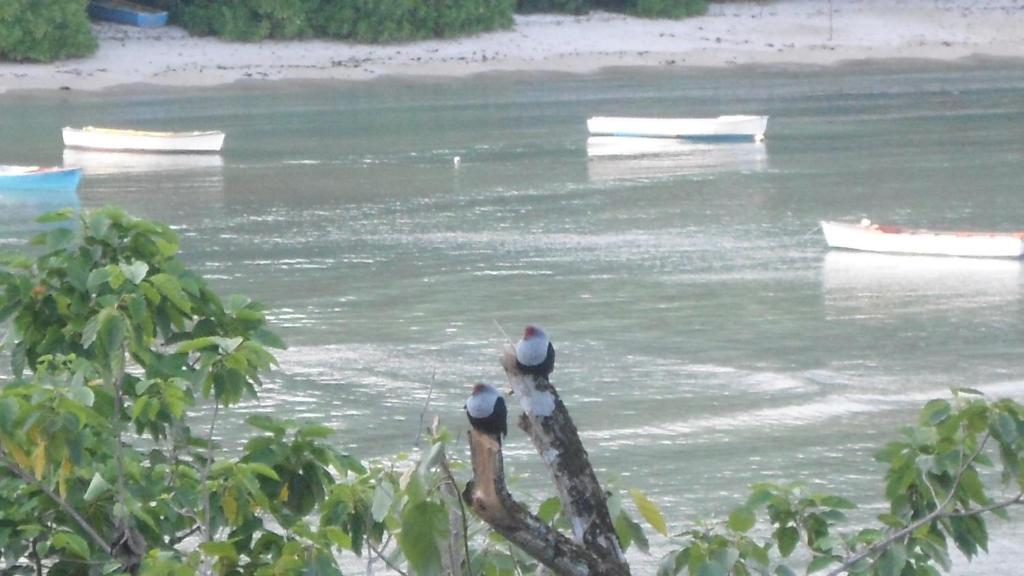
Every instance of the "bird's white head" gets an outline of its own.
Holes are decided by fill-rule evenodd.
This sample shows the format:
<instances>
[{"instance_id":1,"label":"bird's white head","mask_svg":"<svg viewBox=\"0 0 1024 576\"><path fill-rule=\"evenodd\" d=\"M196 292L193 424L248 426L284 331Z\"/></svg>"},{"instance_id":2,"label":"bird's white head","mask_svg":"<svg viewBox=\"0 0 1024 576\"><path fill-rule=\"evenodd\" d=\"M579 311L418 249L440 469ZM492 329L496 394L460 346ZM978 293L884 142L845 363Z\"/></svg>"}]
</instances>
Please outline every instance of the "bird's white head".
<instances>
[{"instance_id":1,"label":"bird's white head","mask_svg":"<svg viewBox=\"0 0 1024 576\"><path fill-rule=\"evenodd\" d=\"M490 416L494 409L495 404L500 395L497 389L487 384L481 383L476 383L473 388L471 395L466 401L465 406L468 414L475 418L484 418Z\"/></svg>"},{"instance_id":2,"label":"bird's white head","mask_svg":"<svg viewBox=\"0 0 1024 576\"><path fill-rule=\"evenodd\" d=\"M519 362L525 366L536 366L544 362L548 352L548 348L550 340L544 330L534 325L527 325L522 338L516 345L516 357Z\"/></svg>"}]
</instances>

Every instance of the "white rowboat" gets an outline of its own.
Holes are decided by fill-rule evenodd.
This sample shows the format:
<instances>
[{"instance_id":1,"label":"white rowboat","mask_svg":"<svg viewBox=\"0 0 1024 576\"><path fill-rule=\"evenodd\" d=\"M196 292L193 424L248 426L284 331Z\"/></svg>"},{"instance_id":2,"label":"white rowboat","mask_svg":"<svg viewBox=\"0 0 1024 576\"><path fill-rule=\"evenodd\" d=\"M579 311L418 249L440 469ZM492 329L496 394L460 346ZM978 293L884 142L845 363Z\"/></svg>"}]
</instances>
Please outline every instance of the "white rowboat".
<instances>
[{"instance_id":1,"label":"white rowboat","mask_svg":"<svg viewBox=\"0 0 1024 576\"><path fill-rule=\"evenodd\" d=\"M112 151L179 152L220 152L226 135L220 131L163 132L128 130L91 127L80 128L63 127L62 134L65 147Z\"/></svg>"},{"instance_id":2,"label":"white rowboat","mask_svg":"<svg viewBox=\"0 0 1024 576\"><path fill-rule=\"evenodd\" d=\"M1024 232L1002 233L996 232L942 231L903 228L895 226L873 224L867 219L858 224L822 221L821 227L829 247L872 252L970 257L1021 258L1024 254Z\"/></svg>"},{"instance_id":3,"label":"white rowboat","mask_svg":"<svg viewBox=\"0 0 1024 576\"><path fill-rule=\"evenodd\" d=\"M658 138L678 138L703 141L760 141L764 139L768 120L768 116L730 115L713 118L652 118L630 117L593 117L587 120L588 131L594 136L620 136Z\"/></svg>"}]
</instances>

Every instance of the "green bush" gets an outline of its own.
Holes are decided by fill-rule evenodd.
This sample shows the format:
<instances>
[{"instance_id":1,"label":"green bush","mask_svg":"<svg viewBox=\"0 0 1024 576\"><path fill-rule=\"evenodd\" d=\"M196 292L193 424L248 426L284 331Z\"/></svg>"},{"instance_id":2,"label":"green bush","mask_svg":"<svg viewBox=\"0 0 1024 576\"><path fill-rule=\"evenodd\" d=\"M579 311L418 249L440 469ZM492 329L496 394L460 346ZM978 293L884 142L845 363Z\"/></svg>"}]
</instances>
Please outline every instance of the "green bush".
<instances>
[{"instance_id":1,"label":"green bush","mask_svg":"<svg viewBox=\"0 0 1024 576\"><path fill-rule=\"evenodd\" d=\"M199 0L192 2L175 1L163 3L163 7L169 10L176 21L192 33L199 35L213 35L232 40L245 41L257 41L269 38L290 39L308 37L314 33L309 23L310 7L316 5L316 0Z\"/></svg>"},{"instance_id":2,"label":"green bush","mask_svg":"<svg viewBox=\"0 0 1024 576\"><path fill-rule=\"evenodd\" d=\"M626 4L634 4L627 11L638 16L653 18L680 18L704 14L709 4L704 0L635 0Z\"/></svg>"},{"instance_id":3,"label":"green bush","mask_svg":"<svg viewBox=\"0 0 1024 576\"><path fill-rule=\"evenodd\" d=\"M351 40L359 42L391 42L415 40L434 36L430 20L429 9L425 3L414 0L322 0L316 10L317 36Z\"/></svg>"},{"instance_id":4,"label":"green bush","mask_svg":"<svg viewBox=\"0 0 1024 576\"><path fill-rule=\"evenodd\" d=\"M577 14L584 14L593 9L597 9L623 13L650 18L680 18L702 14L706 12L708 4L708 0L517 0L517 11L521 13L550 12Z\"/></svg>"},{"instance_id":5,"label":"green bush","mask_svg":"<svg viewBox=\"0 0 1024 576\"><path fill-rule=\"evenodd\" d=\"M529 13L550 12L574 14L584 14L588 12L590 8L590 2L587 0L518 0L516 10L521 13Z\"/></svg>"},{"instance_id":6,"label":"green bush","mask_svg":"<svg viewBox=\"0 0 1024 576\"><path fill-rule=\"evenodd\" d=\"M648 18L680 18L699 15L706 12L708 4L707 0L595 0L592 4L593 8L625 13Z\"/></svg>"},{"instance_id":7,"label":"green bush","mask_svg":"<svg viewBox=\"0 0 1024 576\"><path fill-rule=\"evenodd\" d=\"M289 39L313 36L365 42L398 42L437 37L450 37L512 26L515 0L345 0L151 0L150 4L169 10L174 21L195 35L213 35L232 40L256 41L268 38Z\"/></svg>"},{"instance_id":8,"label":"green bush","mask_svg":"<svg viewBox=\"0 0 1024 576\"><path fill-rule=\"evenodd\" d=\"M1 0L0 5L0 59L19 61L50 61L88 55L95 51L97 44L92 35L86 11L87 0Z\"/></svg>"}]
</instances>

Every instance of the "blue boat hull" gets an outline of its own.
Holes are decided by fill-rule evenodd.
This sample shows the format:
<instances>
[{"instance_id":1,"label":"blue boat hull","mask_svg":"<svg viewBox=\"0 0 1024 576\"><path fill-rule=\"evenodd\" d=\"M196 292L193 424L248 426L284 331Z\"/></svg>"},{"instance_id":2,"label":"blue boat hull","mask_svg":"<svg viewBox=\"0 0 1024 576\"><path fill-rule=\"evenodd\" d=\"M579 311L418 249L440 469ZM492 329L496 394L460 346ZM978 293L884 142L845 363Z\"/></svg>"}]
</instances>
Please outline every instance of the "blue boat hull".
<instances>
[{"instance_id":1,"label":"blue boat hull","mask_svg":"<svg viewBox=\"0 0 1024 576\"><path fill-rule=\"evenodd\" d=\"M88 4L88 12L90 16L96 19L147 28L158 27L166 25L169 13L161 11L150 11L142 7L135 9L128 7L122 3L116 4L104 2L100 0L94 0Z\"/></svg>"},{"instance_id":2,"label":"blue boat hull","mask_svg":"<svg viewBox=\"0 0 1024 576\"><path fill-rule=\"evenodd\" d=\"M72 191L77 189L82 172L78 167L64 170L42 173L11 175L0 174L0 190L4 191L13 190L49 190Z\"/></svg>"}]
</instances>

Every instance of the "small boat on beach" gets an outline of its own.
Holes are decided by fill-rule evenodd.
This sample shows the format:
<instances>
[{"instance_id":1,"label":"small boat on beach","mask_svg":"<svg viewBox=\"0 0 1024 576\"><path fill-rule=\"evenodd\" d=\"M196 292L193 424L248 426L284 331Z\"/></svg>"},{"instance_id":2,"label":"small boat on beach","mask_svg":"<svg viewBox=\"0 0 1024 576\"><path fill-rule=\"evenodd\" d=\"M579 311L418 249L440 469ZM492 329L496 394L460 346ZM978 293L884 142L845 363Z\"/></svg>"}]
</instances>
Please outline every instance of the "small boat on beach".
<instances>
[{"instance_id":1,"label":"small boat on beach","mask_svg":"<svg viewBox=\"0 0 1024 576\"><path fill-rule=\"evenodd\" d=\"M29 166L0 165L0 190L58 190L65 191L77 189L81 176L81 169L74 167L51 167Z\"/></svg>"},{"instance_id":2,"label":"small boat on beach","mask_svg":"<svg viewBox=\"0 0 1024 576\"><path fill-rule=\"evenodd\" d=\"M81 128L64 127L62 133L65 147L112 151L159 152L220 152L226 135L219 131L163 132L89 127Z\"/></svg>"},{"instance_id":3,"label":"small boat on beach","mask_svg":"<svg viewBox=\"0 0 1024 576\"><path fill-rule=\"evenodd\" d=\"M641 137L652 138L676 138L689 140L718 142L727 141L763 141L766 131L769 116L730 115L713 118L654 118L632 117L593 117L587 120L588 131L595 136Z\"/></svg>"},{"instance_id":4,"label":"small boat on beach","mask_svg":"<svg viewBox=\"0 0 1024 576\"><path fill-rule=\"evenodd\" d=\"M160 27L166 25L168 18L168 13L160 9L123 0L91 0L88 5L87 11L90 16L95 19L146 28Z\"/></svg>"},{"instance_id":5,"label":"small boat on beach","mask_svg":"<svg viewBox=\"0 0 1024 576\"><path fill-rule=\"evenodd\" d=\"M832 248L885 253L998 258L1021 258L1024 254L1024 232L935 231L922 229L912 229L889 225L878 225L866 219L857 224L825 221L820 222L827 244Z\"/></svg>"}]
</instances>

